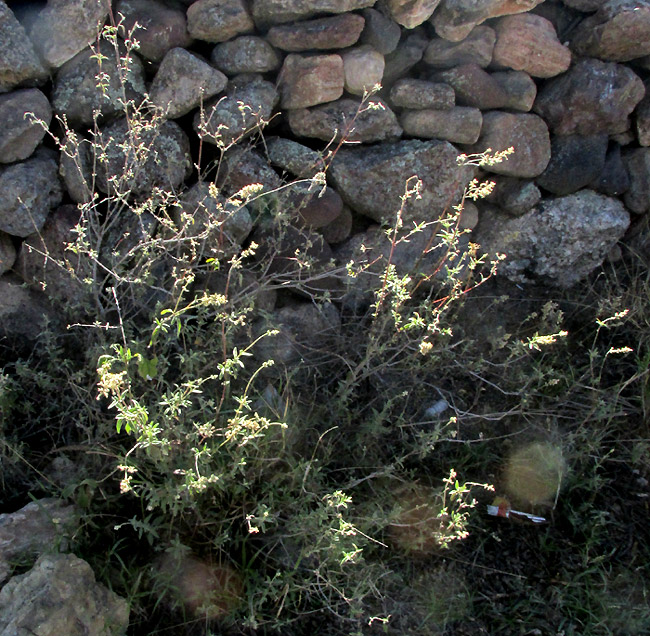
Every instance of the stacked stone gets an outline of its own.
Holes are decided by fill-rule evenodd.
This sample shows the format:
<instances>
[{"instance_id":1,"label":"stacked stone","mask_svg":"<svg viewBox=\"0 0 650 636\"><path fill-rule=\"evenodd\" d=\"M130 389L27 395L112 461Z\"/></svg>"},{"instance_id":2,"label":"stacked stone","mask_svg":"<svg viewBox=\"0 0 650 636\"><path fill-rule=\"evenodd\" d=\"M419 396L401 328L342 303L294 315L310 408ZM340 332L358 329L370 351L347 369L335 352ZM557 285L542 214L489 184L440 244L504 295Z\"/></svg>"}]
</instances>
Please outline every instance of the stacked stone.
<instances>
[{"instance_id":1,"label":"stacked stone","mask_svg":"<svg viewBox=\"0 0 650 636\"><path fill-rule=\"evenodd\" d=\"M43 6L0 0L0 272L0 305L6 318L35 303L30 291L17 286L17 274L32 282L35 271L47 271L41 252L59 250L75 223L75 205L90 200L94 186L106 194L125 160L121 143L129 133L123 114L125 102L139 103L146 94L165 113L166 123L147 141L156 150L122 194L143 198L158 187L179 191L189 188L195 176L192 136L224 160L222 190L227 196L254 181L273 191L292 179L326 173L325 195L302 185L286 189L287 202L295 207L295 239L318 247L317 260L343 259L361 238L349 235L352 227L393 222L407 181L415 173L422 181L421 198L410 198L403 212L404 225L433 220L459 201L474 170L457 166L457 154L514 148L514 156L485 170L495 176L496 188L487 203L467 207L462 225L476 228L473 239L510 257L501 270L515 280L538 279L567 288L595 268L627 230L631 215L645 215L650 207L650 95L645 94L650 75L650 0L297 0L50 0ZM78 152L62 152L44 133L56 118L65 119L81 141ZM107 142L107 162L94 180L88 140L95 121ZM243 216L235 233L240 244L250 235L263 241L266 230ZM98 24L119 22L117 46L97 42ZM118 62L134 37L139 45L123 81L118 81ZM244 137L253 138L268 123L265 142L243 150L236 145ZM98 86L97 53L102 54L101 90ZM68 286L52 284L48 288L64 294Z\"/></svg>"}]
</instances>

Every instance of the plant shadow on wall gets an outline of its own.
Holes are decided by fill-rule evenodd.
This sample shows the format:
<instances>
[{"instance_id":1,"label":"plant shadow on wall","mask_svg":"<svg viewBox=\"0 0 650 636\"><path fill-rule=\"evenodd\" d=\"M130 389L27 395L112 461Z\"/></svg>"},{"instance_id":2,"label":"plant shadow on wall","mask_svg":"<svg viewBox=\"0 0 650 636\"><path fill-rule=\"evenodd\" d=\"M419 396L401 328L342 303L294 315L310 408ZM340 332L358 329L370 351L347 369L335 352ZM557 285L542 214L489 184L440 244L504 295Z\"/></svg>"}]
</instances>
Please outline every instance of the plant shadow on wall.
<instances>
[{"instance_id":1,"label":"plant shadow on wall","mask_svg":"<svg viewBox=\"0 0 650 636\"><path fill-rule=\"evenodd\" d=\"M320 237L302 227L291 184L270 188L255 183L236 188L222 175L235 150L263 141L263 121L241 105L243 128L232 142L215 131L217 160L196 168L199 183L184 193L169 185L170 160L181 162L183 178L192 167L174 128L150 102L131 102L123 91L123 117L83 138L62 123L56 140L80 186L79 218L67 219L70 242L58 255L44 243L33 245L45 265L33 275L58 302L70 326L64 334L46 333L29 357L9 361L3 370L0 399L7 426L2 432L2 455L9 468L7 485L36 493L57 493L76 502L84 520L74 549L91 563L98 577L131 602L131 633L229 633L338 634L631 633L647 619L647 531L644 519L648 472L648 278L646 264L632 254L578 291L535 301L517 326L504 321L489 340L473 337L471 314L487 321L518 304L504 296L509 285L492 277L497 268L460 227L462 203L431 223L408 225L403 211L422 191L417 176L407 182L390 227L377 231L376 241L331 262L313 256ZM530 528L487 516L483 510L496 494L550 523ZM51 460L70 457L78 469L59 484L47 475ZM324 191L325 173L298 184L313 197ZM460 158L467 167L508 158L486 154ZM472 180L464 197L481 198L490 187ZM65 286L53 286L50 267L70 273ZM334 160L340 144L323 150L324 168ZM396 256L404 249L417 256L404 268ZM105 41L117 47L117 27L104 30ZM117 70L125 87L129 54Z\"/></svg>"}]
</instances>

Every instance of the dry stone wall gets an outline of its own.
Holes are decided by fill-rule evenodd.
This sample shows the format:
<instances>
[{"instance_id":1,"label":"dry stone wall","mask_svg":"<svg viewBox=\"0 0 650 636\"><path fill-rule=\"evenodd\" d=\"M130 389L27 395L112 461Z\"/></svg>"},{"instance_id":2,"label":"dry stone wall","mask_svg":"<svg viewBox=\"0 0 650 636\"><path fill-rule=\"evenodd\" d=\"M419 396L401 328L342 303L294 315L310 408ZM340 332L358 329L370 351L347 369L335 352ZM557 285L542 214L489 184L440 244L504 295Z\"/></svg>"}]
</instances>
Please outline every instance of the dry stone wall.
<instances>
[{"instance_id":1,"label":"dry stone wall","mask_svg":"<svg viewBox=\"0 0 650 636\"><path fill-rule=\"evenodd\" d=\"M151 140L159 155L130 186L131 196L144 196L157 186L183 192L188 207L208 196L205 184L197 183L196 162L220 156L219 148L258 129L259 120L269 121L263 144L225 155L225 196L252 182L273 190L295 178L309 178L328 165L326 196L314 198L299 187L288 190L287 203L302 203L295 237L308 236L323 262L345 259L394 217L407 179L416 173L423 181L422 199L410 201L403 216L406 223L435 220L444 209L457 202L474 171L456 166L456 155L515 147L513 157L486 170L497 185L489 199L467 209L462 222L487 249L510 253L502 272L517 282L535 280L567 288L600 264L616 243L650 209L650 94L646 94L650 73L650 0L255 0L55 0L28 2L0 1L0 303L3 323L25 333L37 331L40 299L17 284L49 269L24 245L47 247L56 254L75 223L76 204L89 200L94 188L103 193L122 163L128 127L121 115L121 99L141 100L147 92L168 120ZM100 43L104 89L97 88L97 58L88 44L97 42L98 25L117 23L122 15L122 38L135 27L139 47L121 86L116 69L126 47ZM82 144L78 163L56 150L42 126L60 129L56 118L65 118ZM88 144L96 111L100 128L111 140L106 149L107 169L98 173L94 186ZM264 239L265 227L243 208L232 222L237 243ZM360 107L364 92L381 83L373 108ZM73 286L53 283L49 288L63 295L75 293ZM20 326L28 306L34 320ZM33 112L42 125L24 116ZM338 147L342 139L357 143ZM332 162L326 154L338 149Z\"/></svg>"}]
</instances>

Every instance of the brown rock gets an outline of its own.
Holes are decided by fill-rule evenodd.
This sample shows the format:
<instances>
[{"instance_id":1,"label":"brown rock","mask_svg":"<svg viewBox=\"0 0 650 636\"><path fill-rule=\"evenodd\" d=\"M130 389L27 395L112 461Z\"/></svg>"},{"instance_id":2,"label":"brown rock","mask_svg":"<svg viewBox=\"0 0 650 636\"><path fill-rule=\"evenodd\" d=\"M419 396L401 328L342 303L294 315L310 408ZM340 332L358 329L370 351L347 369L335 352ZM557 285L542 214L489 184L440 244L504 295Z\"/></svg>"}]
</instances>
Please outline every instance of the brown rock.
<instances>
[{"instance_id":1,"label":"brown rock","mask_svg":"<svg viewBox=\"0 0 650 636\"><path fill-rule=\"evenodd\" d=\"M475 108L463 107L454 107L447 110L407 110L402 113L399 120L406 135L423 138L433 138L445 140L456 143L472 144L477 141L481 132L482 120L481 111Z\"/></svg>"},{"instance_id":2,"label":"brown rock","mask_svg":"<svg viewBox=\"0 0 650 636\"><path fill-rule=\"evenodd\" d=\"M344 87L346 91L354 95L363 95L367 92L371 91L376 85L381 83L383 77L385 65L384 56L368 45L362 45L341 53L344 65L344 77L345 75Z\"/></svg>"},{"instance_id":3,"label":"brown rock","mask_svg":"<svg viewBox=\"0 0 650 636\"><path fill-rule=\"evenodd\" d=\"M98 31L108 15L111 0L48 0L47 6L39 13L30 29L29 35L37 52L43 61L51 67L58 68L91 43L96 40Z\"/></svg>"},{"instance_id":4,"label":"brown rock","mask_svg":"<svg viewBox=\"0 0 650 636\"><path fill-rule=\"evenodd\" d=\"M379 141L394 140L401 136L402 130L394 114L382 99L374 96L367 105L355 100L346 98L310 109L291 110L288 114L288 122L293 133L299 136L318 138L324 141L337 140L344 140L370 143Z\"/></svg>"},{"instance_id":5,"label":"brown rock","mask_svg":"<svg viewBox=\"0 0 650 636\"><path fill-rule=\"evenodd\" d=\"M496 35L493 29L487 26L477 26L462 40L456 43L439 37L431 40L424 54L423 60L428 64L437 68L452 68L459 65L470 64L475 64L484 68L488 66L492 60L493 51L496 39Z\"/></svg>"},{"instance_id":6,"label":"brown rock","mask_svg":"<svg viewBox=\"0 0 650 636\"><path fill-rule=\"evenodd\" d=\"M390 102L397 107L415 110L420 109L446 110L452 108L455 104L455 93L452 87L447 84L409 78L405 78L395 82L390 92Z\"/></svg>"},{"instance_id":7,"label":"brown rock","mask_svg":"<svg viewBox=\"0 0 650 636\"><path fill-rule=\"evenodd\" d=\"M440 72L436 76L439 80L448 84L454 89L457 103L463 105L485 110L503 108L508 102L508 97L500 84L488 73L476 64L467 64Z\"/></svg>"},{"instance_id":8,"label":"brown rock","mask_svg":"<svg viewBox=\"0 0 650 636\"><path fill-rule=\"evenodd\" d=\"M537 86L530 76L526 73L522 71L506 71L504 72L496 72L491 74L492 78L497 82L505 94L507 100L502 108L526 112L531 110L537 94Z\"/></svg>"},{"instance_id":9,"label":"brown rock","mask_svg":"<svg viewBox=\"0 0 650 636\"><path fill-rule=\"evenodd\" d=\"M321 13L332 13L337 14L344 13L373 6L377 0L253 0L252 11L255 22L259 27L263 28L269 25L285 23L308 18Z\"/></svg>"},{"instance_id":10,"label":"brown rock","mask_svg":"<svg viewBox=\"0 0 650 636\"><path fill-rule=\"evenodd\" d=\"M598 11L581 22L573 33L571 39L571 48L580 55L594 57L608 61L625 62L650 54L650 2L646 0L607 0L598 7Z\"/></svg>"},{"instance_id":11,"label":"brown rock","mask_svg":"<svg viewBox=\"0 0 650 636\"><path fill-rule=\"evenodd\" d=\"M43 93L37 89L25 89L14 91L5 95L0 95L0 120L3 124L0 128L0 163L11 163L27 159L34 151L43 138L52 118L52 112L49 102ZM43 126L35 121L26 113L32 113L38 119L43 120Z\"/></svg>"},{"instance_id":12,"label":"brown rock","mask_svg":"<svg viewBox=\"0 0 650 636\"><path fill-rule=\"evenodd\" d=\"M408 181L416 174L423 183L420 200L413 197L406 203L403 218L404 223L436 220L445 209L459 201L465 186L474 172L470 167L459 167L456 160L458 152L449 142L409 140L392 143L386 143L367 148L343 148L337 154L328 172L333 184L346 203L354 210L379 222L393 223Z\"/></svg>"},{"instance_id":13,"label":"brown rock","mask_svg":"<svg viewBox=\"0 0 650 636\"><path fill-rule=\"evenodd\" d=\"M416 27L429 19L441 0L386 0L386 4L392 17L396 22L409 29Z\"/></svg>"},{"instance_id":14,"label":"brown rock","mask_svg":"<svg viewBox=\"0 0 650 636\"><path fill-rule=\"evenodd\" d=\"M234 75L242 73L262 73L279 70L282 63L282 56L263 38L256 36L241 36L230 41L218 44L212 52L211 59L215 66L228 75Z\"/></svg>"},{"instance_id":15,"label":"brown rock","mask_svg":"<svg viewBox=\"0 0 650 636\"><path fill-rule=\"evenodd\" d=\"M240 35L253 32L255 26L243 0L199 0L191 5L187 11L187 25L190 35L196 39L215 43L224 42Z\"/></svg>"},{"instance_id":16,"label":"brown rock","mask_svg":"<svg viewBox=\"0 0 650 636\"><path fill-rule=\"evenodd\" d=\"M564 72L569 68L571 61L571 51L559 42L553 25L543 17L529 13L504 17L498 20L494 26L497 38L493 54L493 63L520 71L524 71L534 77L549 78Z\"/></svg>"},{"instance_id":17,"label":"brown rock","mask_svg":"<svg viewBox=\"0 0 650 636\"><path fill-rule=\"evenodd\" d=\"M469 35L473 28L488 19L506 15L528 12L544 0L442 0L432 19L437 34L441 37L454 42L461 41Z\"/></svg>"},{"instance_id":18,"label":"brown rock","mask_svg":"<svg viewBox=\"0 0 650 636\"><path fill-rule=\"evenodd\" d=\"M185 13L181 8L154 0L121 0L116 4L115 15L120 12L125 16L123 36L131 32L137 23L141 28L136 29L133 36L139 43L138 54L154 62L160 62L168 51L177 47L187 47L192 42L187 30L187 22Z\"/></svg>"},{"instance_id":19,"label":"brown rock","mask_svg":"<svg viewBox=\"0 0 650 636\"><path fill-rule=\"evenodd\" d=\"M364 29L360 37L360 41L371 46L377 51L383 55L387 55L395 50L399 42L401 35L401 30L398 24L379 11L370 8L364 10L362 14L365 20L365 24Z\"/></svg>"},{"instance_id":20,"label":"brown rock","mask_svg":"<svg viewBox=\"0 0 650 636\"><path fill-rule=\"evenodd\" d=\"M543 117L553 131L558 135L575 134L587 135L602 132L614 134L627 130L628 126L627 118L644 96L645 89L641 80L632 70L623 65L587 58L579 61L566 73L547 82L538 94L533 110Z\"/></svg>"},{"instance_id":21,"label":"brown rock","mask_svg":"<svg viewBox=\"0 0 650 636\"><path fill-rule=\"evenodd\" d=\"M32 43L23 27L3 0L0 0L0 32L2 36L0 40L0 94L20 86L32 86L42 84L46 79L48 74L38 57Z\"/></svg>"},{"instance_id":22,"label":"brown rock","mask_svg":"<svg viewBox=\"0 0 650 636\"><path fill-rule=\"evenodd\" d=\"M55 78L51 99L54 110L59 116L65 115L71 127L77 128L93 126L96 111L99 122L124 113L123 97L140 105L146 90L143 65L138 55L131 55L128 72L124 74L123 65L118 59L127 55L126 46L120 41L117 47L103 39L95 50L98 54L103 55L101 70L103 77L101 86L98 85L99 64L92 49L86 48L60 67Z\"/></svg>"},{"instance_id":23,"label":"brown rock","mask_svg":"<svg viewBox=\"0 0 650 636\"><path fill-rule=\"evenodd\" d=\"M227 81L226 76L196 56L181 48L174 48L165 55L153 80L150 90L150 99L157 106L162 109L167 118L174 119L186 114L201 104L203 99L208 99L219 93L226 87Z\"/></svg>"},{"instance_id":24,"label":"brown rock","mask_svg":"<svg viewBox=\"0 0 650 636\"><path fill-rule=\"evenodd\" d=\"M344 68L342 58L338 55L329 55L307 56L295 54L290 54L285 58L283 66L278 78L278 86L281 98L281 107L287 109L304 108L336 100L342 96L344 88Z\"/></svg>"},{"instance_id":25,"label":"brown rock","mask_svg":"<svg viewBox=\"0 0 650 636\"><path fill-rule=\"evenodd\" d=\"M504 161L492 166L485 166L486 171L509 176L529 178L537 176L542 173L548 164L551 154L549 132L544 120L533 114L516 114L497 111L484 113L482 133L480 138L476 145L472 148L472 152L483 152L490 148L495 152L504 150L512 146L515 152Z\"/></svg>"},{"instance_id":26,"label":"brown rock","mask_svg":"<svg viewBox=\"0 0 650 636\"><path fill-rule=\"evenodd\" d=\"M650 208L650 149L646 148L628 150L622 154L622 160L629 176L629 186L623 198L625 204L628 209L638 214L646 213Z\"/></svg>"},{"instance_id":27,"label":"brown rock","mask_svg":"<svg viewBox=\"0 0 650 636\"><path fill-rule=\"evenodd\" d=\"M282 50L293 52L299 52L309 50L323 50L344 48L351 46L357 42L363 29L365 21L361 16L354 14L344 14L338 16L313 20L287 25L275 26L270 29L267 35L268 41L274 46Z\"/></svg>"}]
</instances>

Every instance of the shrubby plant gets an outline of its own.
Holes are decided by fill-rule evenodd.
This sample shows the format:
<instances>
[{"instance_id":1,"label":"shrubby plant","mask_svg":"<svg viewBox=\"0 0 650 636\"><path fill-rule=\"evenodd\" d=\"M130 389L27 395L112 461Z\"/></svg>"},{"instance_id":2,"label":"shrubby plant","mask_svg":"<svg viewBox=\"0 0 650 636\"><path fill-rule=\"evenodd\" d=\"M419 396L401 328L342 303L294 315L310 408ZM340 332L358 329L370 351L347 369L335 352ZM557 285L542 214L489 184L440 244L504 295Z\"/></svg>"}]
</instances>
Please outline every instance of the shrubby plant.
<instances>
[{"instance_id":1,"label":"shrubby plant","mask_svg":"<svg viewBox=\"0 0 650 636\"><path fill-rule=\"evenodd\" d=\"M79 453L84 476L57 486L84 511L84 525L77 539L78 552L97 563L99 575L132 602L135 632L178 621L190 631L194 625L248 633L307 633L315 625L328 634L357 634L394 629L407 634L425 628L439 634L465 618L473 604L458 566L426 569L456 555L463 541L487 544L491 528L476 515L477 498L483 503L505 451L493 443L516 435L502 428L516 417L539 449L561 427L563 415L594 418L608 429L620 408L632 408L628 390L643 383L643 409L647 408L647 352L638 349L637 368L609 396L603 393L611 357L627 354L623 343L603 348L602 335L627 317L618 305L600 317L585 363L566 371L565 312L551 300L529 315L516 334L495 333L491 349L456 330L465 300L494 277L499 259L490 261L460 226L463 202L433 222L409 225L404 220L405 205L423 188L416 175L407 182L392 225L379 236L381 260L352 259L338 272L313 259L309 243L292 255L293 270L273 267L287 235L298 232L281 204L284 187L268 192L253 184L227 198L216 184L220 163L236 145L254 144L266 124L259 119L234 142L217 144L215 160L195 167L203 189L202 203L189 205L184 193L154 184L142 190L141 170L153 159L164 117L149 101L135 102L123 91L124 137L112 139L97 119L87 140L61 122L54 139L81 181L82 200L66 258L56 262L70 273L72 294L66 299L70 327L65 337L48 336L30 358L7 367L0 380L0 408L7 417L22 408L39 422L55 452ZM278 292L299 294L322 312L334 302L341 307L341 325L322 351L305 344L295 363L265 356L282 332L265 309L264 296ZM590 453L600 454L607 435L592 437L586 420L571 428L564 444L574 463L588 464ZM236 217L249 213L268 230L263 246L252 239L241 245L232 230ZM507 158L510 151L458 157L460 162L478 168ZM396 250L408 245L421 249L414 265L404 272L395 261ZM124 87L136 41L129 33L117 68ZM21 457L21 445L3 430L2 459ZM568 480L584 475L583 492L597 489L598 470L570 471ZM464 198L481 199L491 187L476 180L469 184ZM101 36L116 47L120 24L106 28ZM479 413L479 385L496 393ZM590 507L567 517L577 528L594 510ZM97 52L99 88L108 86L101 53ZM320 172L305 188L322 189L326 175ZM605 523L591 519L595 546ZM324 152L325 169L344 142ZM333 290L319 284L328 275L342 283ZM45 395L49 397L39 414L29 410ZM210 593L196 592L197 579L207 581ZM372 107L372 95L366 95L359 110ZM242 122L251 114L242 104Z\"/></svg>"}]
</instances>

